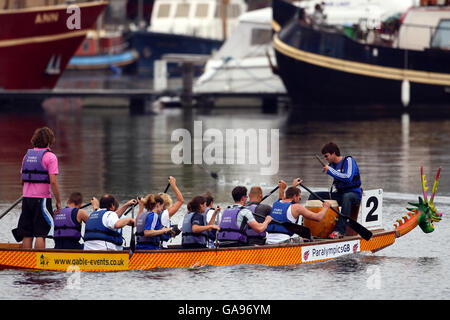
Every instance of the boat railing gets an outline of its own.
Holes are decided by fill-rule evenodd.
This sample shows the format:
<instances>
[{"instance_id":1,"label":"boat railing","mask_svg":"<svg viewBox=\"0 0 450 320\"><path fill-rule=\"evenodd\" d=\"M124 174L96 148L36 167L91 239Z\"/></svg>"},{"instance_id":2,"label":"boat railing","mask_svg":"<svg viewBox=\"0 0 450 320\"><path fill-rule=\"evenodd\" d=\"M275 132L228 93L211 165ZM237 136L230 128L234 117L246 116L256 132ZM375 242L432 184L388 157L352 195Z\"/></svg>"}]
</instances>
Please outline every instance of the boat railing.
<instances>
[{"instance_id":1,"label":"boat railing","mask_svg":"<svg viewBox=\"0 0 450 320\"><path fill-rule=\"evenodd\" d=\"M450 48L448 39L450 38L450 26L417 24L413 23L404 23L393 27L388 25L383 25L379 27L366 28L362 23L349 26L336 26L323 24L313 27L322 31L327 32L342 33L354 40L362 43L394 47L399 47L399 39L402 35L401 32L406 32L414 34L417 39L417 34L422 31L427 34L424 47L446 49Z\"/></svg>"}]
</instances>

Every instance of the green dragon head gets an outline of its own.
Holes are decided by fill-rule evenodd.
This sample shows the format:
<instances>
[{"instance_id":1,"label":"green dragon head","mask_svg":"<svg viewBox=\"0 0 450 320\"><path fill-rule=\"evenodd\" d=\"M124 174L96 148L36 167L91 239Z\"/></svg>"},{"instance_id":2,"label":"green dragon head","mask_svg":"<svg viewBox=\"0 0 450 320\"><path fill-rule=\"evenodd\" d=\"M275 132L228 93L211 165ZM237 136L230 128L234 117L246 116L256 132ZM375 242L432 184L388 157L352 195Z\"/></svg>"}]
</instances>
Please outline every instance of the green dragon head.
<instances>
[{"instance_id":1,"label":"green dragon head","mask_svg":"<svg viewBox=\"0 0 450 320\"><path fill-rule=\"evenodd\" d=\"M424 201L422 197L419 196L419 202L417 203L407 202L416 208L407 208L408 210L413 211L420 213L420 215L418 219L418 223L420 227L424 233L429 233L434 231L434 227L433 222L437 222L441 221L442 217L442 213L437 211L434 205Z\"/></svg>"}]
</instances>

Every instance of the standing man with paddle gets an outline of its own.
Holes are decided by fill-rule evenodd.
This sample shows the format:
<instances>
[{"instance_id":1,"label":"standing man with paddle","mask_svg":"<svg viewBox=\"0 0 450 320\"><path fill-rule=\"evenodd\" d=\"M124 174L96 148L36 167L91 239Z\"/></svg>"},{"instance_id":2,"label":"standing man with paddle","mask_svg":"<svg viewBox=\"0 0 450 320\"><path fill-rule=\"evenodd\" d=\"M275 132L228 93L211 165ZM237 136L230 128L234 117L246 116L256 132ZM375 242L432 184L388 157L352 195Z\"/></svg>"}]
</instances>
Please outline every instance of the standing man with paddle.
<instances>
[{"instance_id":1,"label":"standing man with paddle","mask_svg":"<svg viewBox=\"0 0 450 320\"><path fill-rule=\"evenodd\" d=\"M47 127L36 129L31 139L32 149L29 149L23 159L21 171L21 181L23 185L23 189L22 210L16 231L19 236L23 237L22 248L33 248L33 239L36 238L34 248L45 248L45 238L49 237L53 237L54 229L52 214L51 191L56 199L56 214L61 210L61 203L59 187L56 176L59 174L57 156L49 149L55 142L55 137L53 131Z\"/></svg>"},{"instance_id":2,"label":"standing man with paddle","mask_svg":"<svg viewBox=\"0 0 450 320\"><path fill-rule=\"evenodd\" d=\"M322 154L329 164L323 163L323 171L334 178L333 184L337 190L337 192L331 192L331 199L336 200L341 207L341 214L344 216L349 217L353 207L360 204L362 195L360 174L359 169L354 159L350 156L343 157L338 146L334 143L330 142L322 147ZM346 225L344 218L340 216L333 231L328 238L335 239L341 238L345 235ZM317 195L321 198L329 198L329 192L318 192ZM318 199L315 195L311 193L309 200Z\"/></svg>"}]
</instances>

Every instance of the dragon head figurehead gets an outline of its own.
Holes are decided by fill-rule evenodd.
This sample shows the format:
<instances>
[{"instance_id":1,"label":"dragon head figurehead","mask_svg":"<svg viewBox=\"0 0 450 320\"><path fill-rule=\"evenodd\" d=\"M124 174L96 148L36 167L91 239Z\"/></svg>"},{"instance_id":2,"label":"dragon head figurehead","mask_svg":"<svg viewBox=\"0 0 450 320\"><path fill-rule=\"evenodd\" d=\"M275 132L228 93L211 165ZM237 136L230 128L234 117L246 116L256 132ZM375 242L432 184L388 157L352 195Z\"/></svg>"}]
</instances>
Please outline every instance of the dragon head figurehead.
<instances>
[{"instance_id":1,"label":"dragon head figurehead","mask_svg":"<svg viewBox=\"0 0 450 320\"><path fill-rule=\"evenodd\" d=\"M419 215L417 221L419 226L423 232L428 233L434 231L434 227L433 222L439 222L442 218L442 213L437 211L434 205L428 203L421 197L419 197L419 202L417 203L407 202L416 208L406 208L410 211L414 212Z\"/></svg>"},{"instance_id":2,"label":"dragon head figurehead","mask_svg":"<svg viewBox=\"0 0 450 320\"><path fill-rule=\"evenodd\" d=\"M408 215L397 221L399 225L395 225L397 237L402 236L412 230L418 225L425 234L434 231L434 227L433 222L439 222L442 218L442 213L438 212L434 204L434 197L436 193L441 168L439 168L434 182L430 199L428 201L427 192L428 188L426 185L425 175L423 173L423 167L421 167L421 174L423 197L419 197L417 203L407 202L414 207L406 209L409 210Z\"/></svg>"}]
</instances>

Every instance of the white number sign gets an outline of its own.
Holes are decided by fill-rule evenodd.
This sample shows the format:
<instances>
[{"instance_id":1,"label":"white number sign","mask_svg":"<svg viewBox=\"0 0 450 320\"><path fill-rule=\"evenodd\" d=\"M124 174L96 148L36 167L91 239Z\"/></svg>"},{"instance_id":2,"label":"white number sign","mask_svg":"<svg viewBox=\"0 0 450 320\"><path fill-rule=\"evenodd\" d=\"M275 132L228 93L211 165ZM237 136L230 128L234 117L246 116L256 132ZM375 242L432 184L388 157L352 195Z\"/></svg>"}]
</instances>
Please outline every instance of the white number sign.
<instances>
[{"instance_id":1,"label":"white number sign","mask_svg":"<svg viewBox=\"0 0 450 320\"><path fill-rule=\"evenodd\" d=\"M382 228L382 216L383 194L383 189L377 189L375 190L365 190L363 193L360 207L359 222L361 224L368 229L375 229Z\"/></svg>"}]
</instances>

